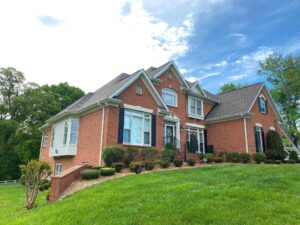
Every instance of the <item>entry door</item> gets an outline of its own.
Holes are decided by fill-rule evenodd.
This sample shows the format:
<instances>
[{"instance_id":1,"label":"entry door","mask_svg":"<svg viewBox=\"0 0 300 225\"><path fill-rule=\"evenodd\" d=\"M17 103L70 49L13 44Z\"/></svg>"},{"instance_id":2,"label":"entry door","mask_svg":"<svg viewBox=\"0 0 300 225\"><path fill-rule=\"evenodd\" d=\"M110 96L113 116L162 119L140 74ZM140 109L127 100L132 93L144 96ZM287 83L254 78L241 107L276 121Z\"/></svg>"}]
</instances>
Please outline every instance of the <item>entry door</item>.
<instances>
[{"instance_id":1,"label":"entry door","mask_svg":"<svg viewBox=\"0 0 300 225\"><path fill-rule=\"evenodd\" d=\"M174 145L175 147L175 125L171 125L167 124L165 126L165 133L166 143L170 143Z\"/></svg>"}]
</instances>

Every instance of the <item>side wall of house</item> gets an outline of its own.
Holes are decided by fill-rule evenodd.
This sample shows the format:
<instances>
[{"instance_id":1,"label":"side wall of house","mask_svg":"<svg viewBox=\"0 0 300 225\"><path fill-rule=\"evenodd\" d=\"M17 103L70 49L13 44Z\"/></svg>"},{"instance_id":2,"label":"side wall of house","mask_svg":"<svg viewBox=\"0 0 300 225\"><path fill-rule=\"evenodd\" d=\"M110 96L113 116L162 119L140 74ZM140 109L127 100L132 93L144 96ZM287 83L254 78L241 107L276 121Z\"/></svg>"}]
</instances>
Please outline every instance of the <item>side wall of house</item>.
<instances>
[{"instance_id":1,"label":"side wall of house","mask_svg":"<svg viewBox=\"0 0 300 225\"><path fill-rule=\"evenodd\" d=\"M46 147L41 149L40 156L40 160L44 160L50 164L52 169L52 175L55 171L55 163L62 163L62 172L76 165L81 165L85 163L89 163L91 165L99 165L100 145L101 123L102 109L89 113L80 117L79 123L78 138L77 151L76 156L70 156L50 157L49 153L51 142L51 129L47 129L48 135L48 143Z\"/></svg>"},{"instance_id":2,"label":"side wall of house","mask_svg":"<svg viewBox=\"0 0 300 225\"><path fill-rule=\"evenodd\" d=\"M217 154L222 151L229 152L241 152L245 153L246 151L244 125L243 119L238 119L234 120L227 121L211 124L206 124L207 128L208 144L214 146L214 150L215 154Z\"/></svg>"},{"instance_id":3,"label":"side wall of house","mask_svg":"<svg viewBox=\"0 0 300 225\"><path fill-rule=\"evenodd\" d=\"M272 127L280 133L280 131L278 125L278 120L273 109L270 104L268 100L267 99L268 109L268 113L266 114L259 112L259 110L258 99L257 99L254 104L251 110L252 113L254 113L254 116L249 119L245 120L247 121L248 144L249 148L249 153L253 154L254 153L256 152L255 135L254 128L256 123L260 123L261 124L264 131L265 140L266 140L266 136L269 129ZM262 94L265 96L267 96L265 91L263 89L260 94Z\"/></svg>"}]
</instances>

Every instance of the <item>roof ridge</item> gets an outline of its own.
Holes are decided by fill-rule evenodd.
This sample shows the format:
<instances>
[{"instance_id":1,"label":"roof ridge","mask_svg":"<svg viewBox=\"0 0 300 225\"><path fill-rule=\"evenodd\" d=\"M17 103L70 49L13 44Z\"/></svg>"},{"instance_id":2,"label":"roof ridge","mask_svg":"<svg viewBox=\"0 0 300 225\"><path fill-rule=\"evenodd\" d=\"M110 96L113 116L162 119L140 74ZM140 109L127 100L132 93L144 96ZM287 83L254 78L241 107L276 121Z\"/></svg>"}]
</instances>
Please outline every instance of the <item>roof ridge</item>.
<instances>
[{"instance_id":1,"label":"roof ridge","mask_svg":"<svg viewBox=\"0 0 300 225\"><path fill-rule=\"evenodd\" d=\"M227 91L223 93L217 94L217 96L218 96L232 92L241 90L242 89L243 89L253 86L260 84L264 84L264 82L259 82L252 84L242 87L235 89L236 90Z\"/></svg>"}]
</instances>

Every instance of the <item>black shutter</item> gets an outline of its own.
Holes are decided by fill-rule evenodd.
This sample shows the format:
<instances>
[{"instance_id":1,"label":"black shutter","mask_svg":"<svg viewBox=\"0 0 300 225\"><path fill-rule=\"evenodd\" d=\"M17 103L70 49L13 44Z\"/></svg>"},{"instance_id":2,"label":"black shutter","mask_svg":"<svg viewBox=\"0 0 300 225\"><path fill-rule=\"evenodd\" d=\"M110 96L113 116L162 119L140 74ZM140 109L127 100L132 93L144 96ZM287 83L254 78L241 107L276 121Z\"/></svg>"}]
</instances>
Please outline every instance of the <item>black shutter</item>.
<instances>
[{"instance_id":1,"label":"black shutter","mask_svg":"<svg viewBox=\"0 0 300 225\"><path fill-rule=\"evenodd\" d=\"M204 142L205 148L205 152L207 152L207 147L208 149L207 145L208 147L207 138L207 129L204 129Z\"/></svg>"},{"instance_id":2,"label":"black shutter","mask_svg":"<svg viewBox=\"0 0 300 225\"><path fill-rule=\"evenodd\" d=\"M258 97L258 100L259 112L263 111L261 110L260 97Z\"/></svg>"},{"instance_id":3,"label":"black shutter","mask_svg":"<svg viewBox=\"0 0 300 225\"><path fill-rule=\"evenodd\" d=\"M268 101L266 100L265 102L266 114L268 114Z\"/></svg>"},{"instance_id":4,"label":"black shutter","mask_svg":"<svg viewBox=\"0 0 300 225\"><path fill-rule=\"evenodd\" d=\"M261 129L261 133L262 137L261 136L262 139L263 149L264 153L266 149L265 146L265 140L264 131L262 127Z\"/></svg>"},{"instance_id":5,"label":"black shutter","mask_svg":"<svg viewBox=\"0 0 300 225\"><path fill-rule=\"evenodd\" d=\"M151 146L156 146L156 115L152 115L151 124L152 122L151 127L152 136L151 141Z\"/></svg>"},{"instance_id":6,"label":"black shutter","mask_svg":"<svg viewBox=\"0 0 300 225\"><path fill-rule=\"evenodd\" d=\"M258 140L259 142L258 132L256 130L256 125L254 128L255 142L256 148L256 152L258 152L258 144L259 146Z\"/></svg>"},{"instance_id":7,"label":"black shutter","mask_svg":"<svg viewBox=\"0 0 300 225\"><path fill-rule=\"evenodd\" d=\"M124 121L124 108L120 108L119 113L119 121L118 136L118 143L121 144L123 143L123 137Z\"/></svg>"}]
</instances>

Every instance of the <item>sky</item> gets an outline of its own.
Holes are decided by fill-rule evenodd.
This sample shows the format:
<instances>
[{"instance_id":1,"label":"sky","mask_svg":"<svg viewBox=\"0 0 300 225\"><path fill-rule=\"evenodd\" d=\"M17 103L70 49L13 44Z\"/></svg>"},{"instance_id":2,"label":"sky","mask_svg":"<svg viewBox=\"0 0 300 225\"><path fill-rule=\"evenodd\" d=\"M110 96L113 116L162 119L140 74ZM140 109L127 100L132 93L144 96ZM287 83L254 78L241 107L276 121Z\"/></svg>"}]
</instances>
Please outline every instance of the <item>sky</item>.
<instances>
[{"instance_id":1,"label":"sky","mask_svg":"<svg viewBox=\"0 0 300 225\"><path fill-rule=\"evenodd\" d=\"M257 75L259 61L263 61L267 56L275 52L286 54L300 55L300 1L280 0L174 0L170 1L156 0L147 1L119 0L112 1L84 0L0 0L0 67L13 67L24 73L28 81L40 84L57 84L61 82L67 82L82 89L86 92L93 92L113 78L123 72L130 74L142 68L146 69L151 66L157 67L171 60L175 61L184 77L190 81L199 81L204 88L216 94L222 85L229 82L250 84L265 81L265 77Z\"/></svg>"}]
</instances>

